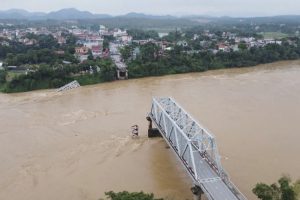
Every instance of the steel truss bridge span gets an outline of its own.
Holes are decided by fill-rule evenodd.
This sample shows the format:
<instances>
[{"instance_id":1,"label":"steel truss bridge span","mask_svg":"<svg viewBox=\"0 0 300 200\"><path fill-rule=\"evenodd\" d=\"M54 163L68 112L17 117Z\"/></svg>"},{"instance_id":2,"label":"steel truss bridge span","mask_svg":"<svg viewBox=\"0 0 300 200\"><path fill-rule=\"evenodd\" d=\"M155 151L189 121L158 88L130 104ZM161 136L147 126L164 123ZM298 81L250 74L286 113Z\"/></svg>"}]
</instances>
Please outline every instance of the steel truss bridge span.
<instances>
[{"instance_id":1,"label":"steel truss bridge span","mask_svg":"<svg viewBox=\"0 0 300 200\"><path fill-rule=\"evenodd\" d=\"M230 180L227 174L221 164L216 142L214 136L206 129L195 120L173 99L169 97L164 98L153 98L151 110L149 116L152 121L168 144L172 148L182 164L192 179L195 186L199 187L209 200L246 200L246 198Z\"/></svg>"}]
</instances>

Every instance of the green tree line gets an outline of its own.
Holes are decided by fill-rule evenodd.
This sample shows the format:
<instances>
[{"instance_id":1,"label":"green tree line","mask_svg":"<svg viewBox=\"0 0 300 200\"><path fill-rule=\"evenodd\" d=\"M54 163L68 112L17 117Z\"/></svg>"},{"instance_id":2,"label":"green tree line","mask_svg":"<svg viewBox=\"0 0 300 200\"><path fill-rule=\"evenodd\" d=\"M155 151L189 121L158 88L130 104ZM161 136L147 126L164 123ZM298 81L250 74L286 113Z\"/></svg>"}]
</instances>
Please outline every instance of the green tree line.
<instances>
[{"instance_id":1,"label":"green tree line","mask_svg":"<svg viewBox=\"0 0 300 200\"><path fill-rule=\"evenodd\" d=\"M107 59L103 60L99 59L94 61L88 61L84 63L80 64L64 65L50 65L44 64L40 65L36 71L21 75L13 77L11 81L6 81L6 72L0 72L0 84L2 91L7 93L14 92L21 92L35 90L39 89L56 88L60 87L76 79L81 85L94 84L102 82L111 81L115 79L115 66L111 60ZM96 70L99 66L100 71ZM91 75L90 71L94 72Z\"/></svg>"},{"instance_id":2,"label":"green tree line","mask_svg":"<svg viewBox=\"0 0 300 200\"><path fill-rule=\"evenodd\" d=\"M240 67L253 66L259 64L269 63L281 60L291 60L300 58L300 42L296 45L291 45L285 41L282 45L276 44L269 44L264 47L254 47L238 51L224 52L219 52L215 54L209 51L201 51L197 53L185 53L183 47L175 45L172 51L165 52L163 56L155 44L150 43L140 46L139 45L140 53L135 60L132 60L129 52L131 48L124 49L120 52L123 54L123 58L127 61L129 68L129 74L130 78L135 78L149 76L156 76L170 74L192 72L200 72L208 70L217 69Z\"/></svg>"}]
</instances>

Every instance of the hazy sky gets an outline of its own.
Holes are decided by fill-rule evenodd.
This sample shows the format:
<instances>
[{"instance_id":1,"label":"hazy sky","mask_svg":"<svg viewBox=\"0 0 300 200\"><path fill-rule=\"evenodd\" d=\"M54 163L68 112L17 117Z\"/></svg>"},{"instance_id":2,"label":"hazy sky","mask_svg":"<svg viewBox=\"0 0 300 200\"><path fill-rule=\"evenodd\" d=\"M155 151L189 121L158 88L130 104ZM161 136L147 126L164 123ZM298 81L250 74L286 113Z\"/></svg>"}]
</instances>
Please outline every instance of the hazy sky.
<instances>
[{"instance_id":1,"label":"hazy sky","mask_svg":"<svg viewBox=\"0 0 300 200\"><path fill-rule=\"evenodd\" d=\"M158 14L162 15L164 14L181 15L196 14L200 15L227 16L258 16L277 15L300 14L300 0L0 0L0 10L5 10L13 8L19 8L31 11L42 11L47 12L57 10L64 8L76 8L80 10L86 10L95 13L103 13L115 15L128 13L129 12L141 12L149 14Z\"/></svg>"}]
</instances>

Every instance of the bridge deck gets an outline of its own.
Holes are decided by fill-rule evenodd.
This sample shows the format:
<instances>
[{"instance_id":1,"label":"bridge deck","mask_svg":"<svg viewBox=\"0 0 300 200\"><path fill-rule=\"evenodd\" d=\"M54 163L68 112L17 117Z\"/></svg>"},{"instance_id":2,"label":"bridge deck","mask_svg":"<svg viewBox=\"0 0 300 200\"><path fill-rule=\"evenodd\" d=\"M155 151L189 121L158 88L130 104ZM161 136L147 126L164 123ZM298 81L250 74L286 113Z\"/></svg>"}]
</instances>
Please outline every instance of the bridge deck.
<instances>
[{"instance_id":1,"label":"bridge deck","mask_svg":"<svg viewBox=\"0 0 300 200\"><path fill-rule=\"evenodd\" d=\"M244 200L246 199L230 181L227 175L220 164L217 148L213 136L184 111L172 98L160 98L158 99L153 99L152 108L149 116L168 144L170 145L193 180L194 184L200 186L203 191L206 195L208 199L215 200Z\"/></svg>"}]
</instances>

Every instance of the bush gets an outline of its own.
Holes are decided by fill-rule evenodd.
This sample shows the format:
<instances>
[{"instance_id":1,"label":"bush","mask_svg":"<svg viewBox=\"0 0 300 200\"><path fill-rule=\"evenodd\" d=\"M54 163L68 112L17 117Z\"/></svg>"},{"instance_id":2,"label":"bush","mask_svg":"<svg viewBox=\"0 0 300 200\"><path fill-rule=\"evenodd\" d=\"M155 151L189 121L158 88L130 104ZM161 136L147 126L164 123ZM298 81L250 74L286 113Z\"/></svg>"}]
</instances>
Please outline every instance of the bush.
<instances>
[{"instance_id":1,"label":"bush","mask_svg":"<svg viewBox=\"0 0 300 200\"><path fill-rule=\"evenodd\" d=\"M109 199L114 200L164 200L162 199L156 199L153 194L147 194L143 192L135 192L131 193L126 191L116 193L112 191L108 192L105 193L105 194Z\"/></svg>"}]
</instances>

